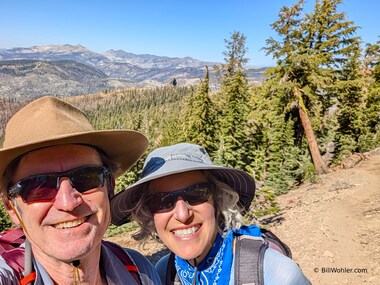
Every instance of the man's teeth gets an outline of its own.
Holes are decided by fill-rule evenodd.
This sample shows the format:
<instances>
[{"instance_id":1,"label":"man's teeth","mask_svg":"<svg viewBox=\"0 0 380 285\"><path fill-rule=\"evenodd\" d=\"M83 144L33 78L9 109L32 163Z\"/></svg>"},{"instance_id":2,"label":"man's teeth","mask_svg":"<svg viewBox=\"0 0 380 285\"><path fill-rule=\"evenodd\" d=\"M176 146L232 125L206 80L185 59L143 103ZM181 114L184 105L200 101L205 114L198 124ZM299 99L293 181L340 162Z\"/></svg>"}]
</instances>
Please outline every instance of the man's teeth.
<instances>
[{"instance_id":1,"label":"man's teeth","mask_svg":"<svg viewBox=\"0 0 380 285\"><path fill-rule=\"evenodd\" d=\"M177 236L182 237L186 237L191 235L196 232L197 228L198 227L190 227L192 228L185 229L173 230L174 234Z\"/></svg>"},{"instance_id":2,"label":"man's teeth","mask_svg":"<svg viewBox=\"0 0 380 285\"><path fill-rule=\"evenodd\" d=\"M64 222L60 223L54 225L55 228L59 229L63 229L75 227L81 224L85 221L85 219L84 217L73 221L68 222Z\"/></svg>"}]
</instances>

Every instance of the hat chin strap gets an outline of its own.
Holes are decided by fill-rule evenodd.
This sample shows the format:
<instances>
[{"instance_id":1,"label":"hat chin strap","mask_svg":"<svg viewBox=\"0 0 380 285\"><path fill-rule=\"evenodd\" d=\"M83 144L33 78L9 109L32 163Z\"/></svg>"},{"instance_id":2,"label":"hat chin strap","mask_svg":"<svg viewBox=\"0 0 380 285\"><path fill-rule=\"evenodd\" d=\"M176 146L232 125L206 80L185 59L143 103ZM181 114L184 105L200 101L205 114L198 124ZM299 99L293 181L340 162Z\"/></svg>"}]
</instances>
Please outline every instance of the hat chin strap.
<instances>
[{"instance_id":1,"label":"hat chin strap","mask_svg":"<svg viewBox=\"0 0 380 285\"><path fill-rule=\"evenodd\" d=\"M73 265L73 276L74 284L80 284L81 282L79 271L79 269L78 268L80 264L80 260L75 260L70 263Z\"/></svg>"},{"instance_id":2,"label":"hat chin strap","mask_svg":"<svg viewBox=\"0 0 380 285\"><path fill-rule=\"evenodd\" d=\"M29 235L25 226L18 210L19 209L15 209L18 208L13 204L12 200L9 200L9 204L11 208L14 212L15 213L20 225L22 228L25 234L29 236Z\"/></svg>"}]
</instances>

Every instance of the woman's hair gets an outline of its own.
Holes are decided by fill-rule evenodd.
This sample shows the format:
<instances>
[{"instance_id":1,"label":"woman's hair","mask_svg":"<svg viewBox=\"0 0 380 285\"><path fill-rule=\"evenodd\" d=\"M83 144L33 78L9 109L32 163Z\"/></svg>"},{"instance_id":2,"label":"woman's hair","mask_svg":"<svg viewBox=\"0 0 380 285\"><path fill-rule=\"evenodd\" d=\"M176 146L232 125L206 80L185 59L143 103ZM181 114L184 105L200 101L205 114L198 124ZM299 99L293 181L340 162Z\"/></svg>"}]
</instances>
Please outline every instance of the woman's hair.
<instances>
[{"instance_id":1,"label":"woman's hair","mask_svg":"<svg viewBox=\"0 0 380 285\"><path fill-rule=\"evenodd\" d=\"M219 232L226 232L232 228L239 228L243 222L243 218L241 214L242 209L238 206L239 194L226 184L218 180L211 172L207 170L203 172L206 174L207 180L212 186L210 190L212 195L212 199L215 210L216 220L219 227ZM130 207L131 219L137 222L140 228L140 230L132 236L136 240L145 242L150 237L157 238L153 215L149 210L145 202L148 195L149 182L142 184L142 188L136 188L130 191L125 199L130 202Z\"/></svg>"}]
</instances>

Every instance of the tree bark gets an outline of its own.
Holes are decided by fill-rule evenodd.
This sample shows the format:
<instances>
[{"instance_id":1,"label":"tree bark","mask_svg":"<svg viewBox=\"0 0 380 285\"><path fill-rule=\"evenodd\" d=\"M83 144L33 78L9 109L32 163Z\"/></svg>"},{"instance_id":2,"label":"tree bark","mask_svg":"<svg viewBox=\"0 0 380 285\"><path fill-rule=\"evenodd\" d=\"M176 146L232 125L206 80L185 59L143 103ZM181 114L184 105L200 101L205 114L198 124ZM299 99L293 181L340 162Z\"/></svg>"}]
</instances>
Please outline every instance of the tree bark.
<instances>
[{"instance_id":1,"label":"tree bark","mask_svg":"<svg viewBox=\"0 0 380 285\"><path fill-rule=\"evenodd\" d=\"M299 103L298 105L299 113L302 125L304 129L309 148L310 153L312 157L313 162L316 174L325 174L329 172L329 171L322 158L319 149L314 133L312 127L310 120L303 104L300 90L296 86L294 90L296 96Z\"/></svg>"}]
</instances>

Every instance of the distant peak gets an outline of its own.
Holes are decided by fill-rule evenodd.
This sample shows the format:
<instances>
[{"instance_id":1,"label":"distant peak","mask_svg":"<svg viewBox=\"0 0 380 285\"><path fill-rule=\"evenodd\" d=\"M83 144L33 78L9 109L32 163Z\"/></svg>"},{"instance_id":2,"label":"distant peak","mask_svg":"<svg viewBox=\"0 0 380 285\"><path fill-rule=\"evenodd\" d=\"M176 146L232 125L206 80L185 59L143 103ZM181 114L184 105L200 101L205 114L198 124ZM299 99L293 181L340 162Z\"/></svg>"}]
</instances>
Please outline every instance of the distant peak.
<instances>
[{"instance_id":1,"label":"distant peak","mask_svg":"<svg viewBox=\"0 0 380 285\"><path fill-rule=\"evenodd\" d=\"M51 44L49 45L33 46L30 48L23 48L26 49L31 49L32 51L49 52L59 52L78 51L82 52L86 51L90 51L88 49L83 46L79 44L75 45L65 44L60 45L58 44Z\"/></svg>"},{"instance_id":2,"label":"distant peak","mask_svg":"<svg viewBox=\"0 0 380 285\"><path fill-rule=\"evenodd\" d=\"M112 49L109 50L104 53L127 53L127 52L121 49L116 50Z\"/></svg>"}]
</instances>

